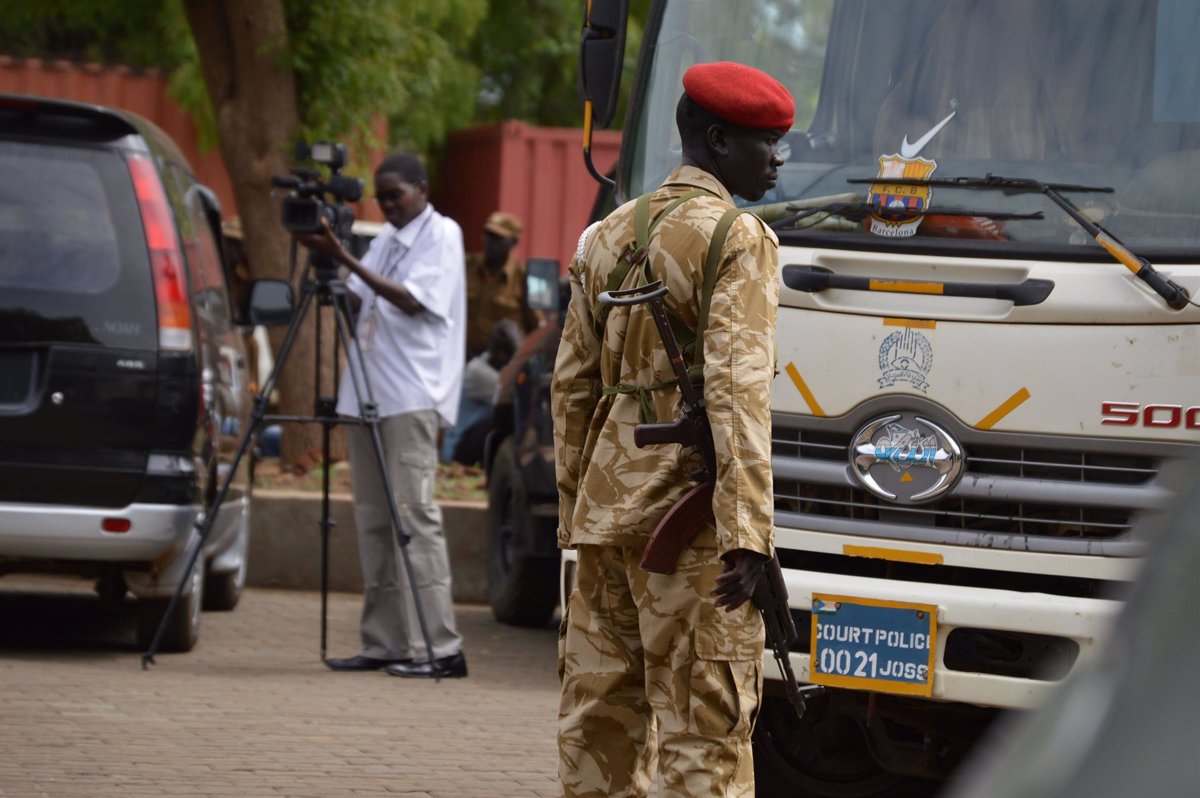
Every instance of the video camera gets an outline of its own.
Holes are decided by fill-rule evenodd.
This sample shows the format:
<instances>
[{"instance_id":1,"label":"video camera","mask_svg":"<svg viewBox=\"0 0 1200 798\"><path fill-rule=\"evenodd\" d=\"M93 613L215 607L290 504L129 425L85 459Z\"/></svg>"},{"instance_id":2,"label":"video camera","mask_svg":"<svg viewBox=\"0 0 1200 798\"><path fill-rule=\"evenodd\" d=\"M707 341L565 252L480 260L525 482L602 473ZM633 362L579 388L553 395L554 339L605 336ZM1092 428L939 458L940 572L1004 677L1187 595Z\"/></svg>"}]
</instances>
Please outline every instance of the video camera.
<instances>
[{"instance_id":1,"label":"video camera","mask_svg":"<svg viewBox=\"0 0 1200 798\"><path fill-rule=\"evenodd\" d=\"M343 175L339 172L346 162L346 146L340 143L316 142L309 146L302 142L297 147L297 160L308 160L329 167L331 174L327 181L320 181L320 170L302 167L290 169L292 175L271 177L272 185L291 190L282 202L282 226L291 233L320 233L321 219L325 219L336 236L343 241L349 238L354 218L353 210L345 204L359 200L363 193L363 180ZM328 194L332 202L325 201Z\"/></svg>"}]
</instances>

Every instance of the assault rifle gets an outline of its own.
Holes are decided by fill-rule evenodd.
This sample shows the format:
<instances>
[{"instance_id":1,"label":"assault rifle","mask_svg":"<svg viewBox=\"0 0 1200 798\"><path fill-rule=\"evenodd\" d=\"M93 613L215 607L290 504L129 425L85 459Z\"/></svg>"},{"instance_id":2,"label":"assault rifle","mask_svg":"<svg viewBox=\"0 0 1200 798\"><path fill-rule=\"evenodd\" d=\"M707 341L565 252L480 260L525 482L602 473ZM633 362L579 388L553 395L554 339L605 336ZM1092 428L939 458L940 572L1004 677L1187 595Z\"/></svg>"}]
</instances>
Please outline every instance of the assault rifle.
<instances>
[{"instance_id":1,"label":"assault rifle","mask_svg":"<svg viewBox=\"0 0 1200 798\"><path fill-rule=\"evenodd\" d=\"M651 535L640 562L640 567L647 572L673 574L680 555L700 530L714 520L712 504L716 474L715 448L703 399L693 386L663 303L668 288L658 280L641 287L603 292L598 299L603 304L617 306L648 305L678 383L682 402L681 415L672 422L639 424L634 431L634 441L639 448L651 445L676 444L696 447L703 457L704 466L690 476L698 482L662 518ZM783 676L788 697L799 717L803 717L806 707L804 693L821 694L825 689L819 685L798 686L789 658L789 648L799 637L788 604L788 595L777 554L773 554L755 588L751 601L762 614L766 632L766 644L771 650Z\"/></svg>"}]
</instances>

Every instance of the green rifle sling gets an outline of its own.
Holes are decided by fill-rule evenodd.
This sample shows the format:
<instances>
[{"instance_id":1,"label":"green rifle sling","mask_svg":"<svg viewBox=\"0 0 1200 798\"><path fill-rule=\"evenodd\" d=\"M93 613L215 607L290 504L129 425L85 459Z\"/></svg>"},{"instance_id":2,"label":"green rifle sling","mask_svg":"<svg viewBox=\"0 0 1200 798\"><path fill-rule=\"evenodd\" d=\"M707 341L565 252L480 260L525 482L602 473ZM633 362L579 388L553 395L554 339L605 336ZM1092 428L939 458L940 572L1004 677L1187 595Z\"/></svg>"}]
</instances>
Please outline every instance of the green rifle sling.
<instances>
[{"instance_id":1,"label":"green rifle sling","mask_svg":"<svg viewBox=\"0 0 1200 798\"><path fill-rule=\"evenodd\" d=\"M691 330L668 309L667 316L688 367L688 374L695 383L703 380L703 340L707 325L711 301L724 244L731 226L739 215L748 211L732 207L724 213L714 229L705 258L697 331ZM650 237L662 219L685 202L699 196L712 195L704 191L693 191L673 200L653 220L649 219L649 193L639 197L634 207L635 240L621 257L606 282L605 291L618 290L632 269L639 266L638 285L644 285L652 281L653 276L650 270L648 247ZM641 386L624 383L603 388L603 395L636 394L638 398L640 423L655 421L650 392L673 386L678 380L671 379L649 386ZM594 310L597 338L603 341L607 317L612 307L597 301Z\"/></svg>"},{"instance_id":2,"label":"green rifle sling","mask_svg":"<svg viewBox=\"0 0 1200 798\"><path fill-rule=\"evenodd\" d=\"M658 223L686 201L708 193L697 189L669 202L651 222L649 218L649 206L650 194L641 195L636 202L634 212L635 240L619 258L605 285L605 292L620 289L633 266L640 266L644 269L648 259L648 246L651 234L656 228ZM613 306L601 304L597 299L593 309L593 317L598 337L602 340L608 314Z\"/></svg>"}]
</instances>

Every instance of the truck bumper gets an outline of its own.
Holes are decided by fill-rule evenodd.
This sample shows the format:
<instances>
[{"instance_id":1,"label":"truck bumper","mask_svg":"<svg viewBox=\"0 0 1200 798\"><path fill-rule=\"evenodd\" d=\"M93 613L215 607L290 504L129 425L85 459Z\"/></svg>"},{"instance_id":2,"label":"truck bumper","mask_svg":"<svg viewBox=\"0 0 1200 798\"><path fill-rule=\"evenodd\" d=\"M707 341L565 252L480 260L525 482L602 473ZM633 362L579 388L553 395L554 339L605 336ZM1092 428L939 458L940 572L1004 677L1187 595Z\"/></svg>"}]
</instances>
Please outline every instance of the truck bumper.
<instances>
[{"instance_id":1,"label":"truck bumper","mask_svg":"<svg viewBox=\"0 0 1200 798\"><path fill-rule=\"evenodd\" d=\"M1003 708L1030 708L1039 705L1057 682L948 669L944 660L946 641L954 629L967 628L1049 636L1073 640L1080 648L1072 670L1088 657L1097 641L1107 633L1122 605L1118 601L949 585L875 579L801 570L784 570L792 610L809 611L814 592L938 606L936 649L932 699ZM792 664L798 680L807 681L810 671L809 654L791 653ZM768 656L766 678L781 679L777 665ZM808 637L808 628L798 629L802 638Z\"/></svg>"}]
</instances>

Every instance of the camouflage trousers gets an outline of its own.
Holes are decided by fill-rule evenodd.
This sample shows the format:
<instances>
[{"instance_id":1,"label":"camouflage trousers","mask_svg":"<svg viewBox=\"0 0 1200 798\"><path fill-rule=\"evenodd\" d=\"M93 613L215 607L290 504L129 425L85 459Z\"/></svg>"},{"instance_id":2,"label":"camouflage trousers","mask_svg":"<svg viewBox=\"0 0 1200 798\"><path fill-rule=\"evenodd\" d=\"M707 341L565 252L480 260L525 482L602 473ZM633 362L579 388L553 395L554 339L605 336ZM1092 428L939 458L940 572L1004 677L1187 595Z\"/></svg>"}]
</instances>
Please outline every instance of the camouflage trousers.
<instances>
[{"instance_id":1,"label":"camouflage trousers","mask_svg":"<svg viewBox=\"0 0 1200 798\"><path fill-rule=\"evenodd\" d=\"M576 583L563 624L559 661L562 684L558 739L561 781L565 798L608 798L646 796L659 770L659 796L754 796L753 767L750 738L761 694L764 632L761 618L749 602L731 613L717 609L710 593L723 566L714 548L686 549L673 575L650 574L639 569L640 547L579 545Z\"/></svg>"}]
</instances>

